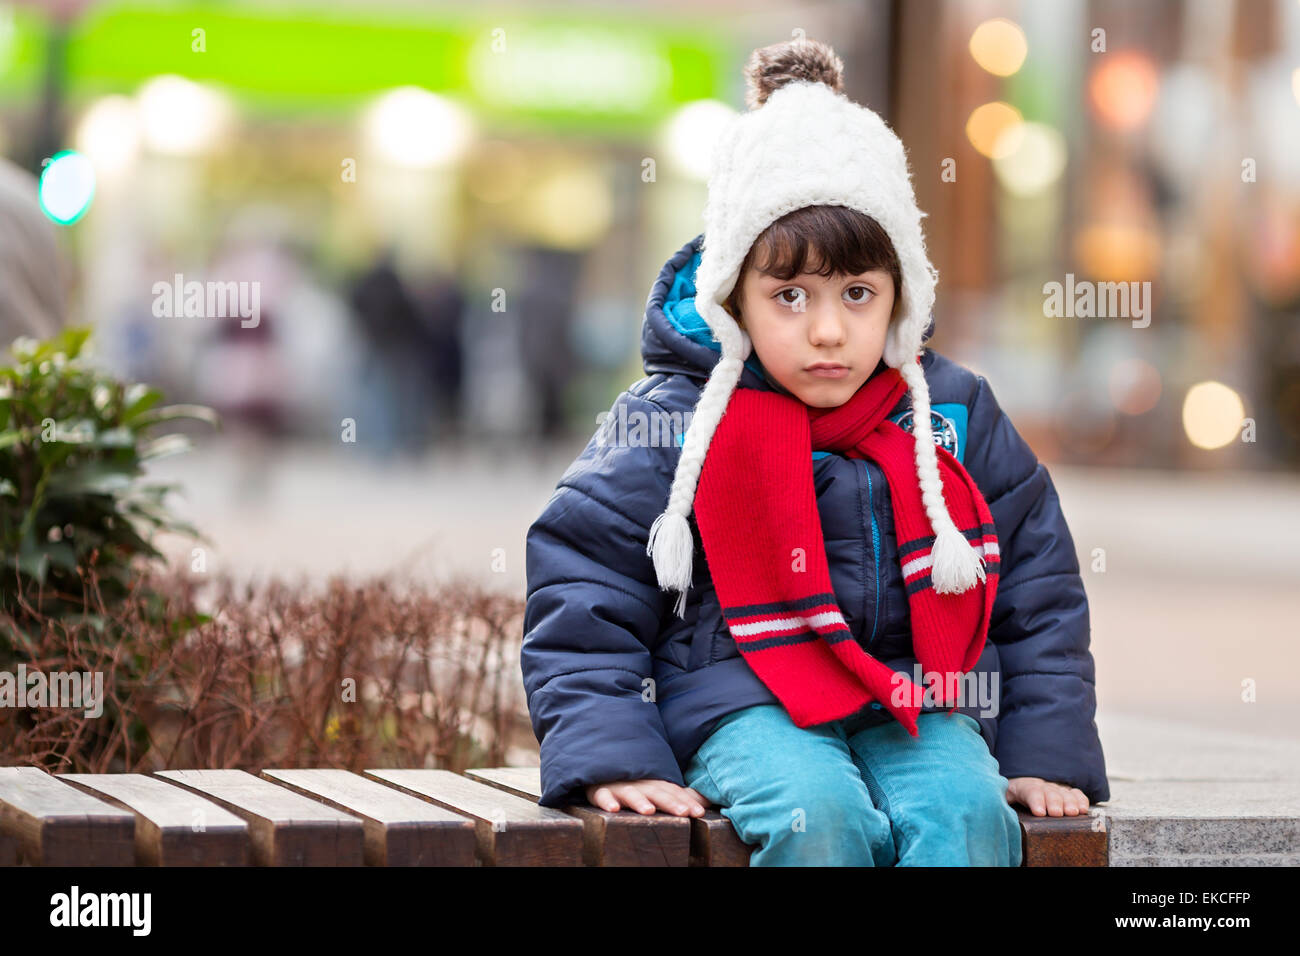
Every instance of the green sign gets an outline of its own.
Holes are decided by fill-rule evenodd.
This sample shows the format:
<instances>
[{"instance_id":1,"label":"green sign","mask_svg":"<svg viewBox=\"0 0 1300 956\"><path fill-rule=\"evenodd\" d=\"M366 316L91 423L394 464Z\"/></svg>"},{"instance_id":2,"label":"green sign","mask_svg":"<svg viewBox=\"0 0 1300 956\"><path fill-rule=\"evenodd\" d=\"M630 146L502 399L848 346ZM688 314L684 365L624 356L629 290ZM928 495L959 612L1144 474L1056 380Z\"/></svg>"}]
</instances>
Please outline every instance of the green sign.
<instances>
[{"instance_id":1,"label":"green sign","mask_svg":"<svg viewBox=\"0 0 1300 956\"><path fill-rule=\"evenodd\" d=\"M66 90L77 101L109 93L133 93L145 80L164 73L218 86L250 111L352 109L385 90L412 84L457 99L485 121L639 134L684 103L702 98L730 99L729 77L740 75L737 53L724 38L730 33L723 22L635 19L613 10L582 17L521 9L475 15L439 10L366 8L258 9L250 5L200 2L159 5L136 2L92 4L70 27L66 52ZM0 32L0 96L29 96L38 87L46 26L22 10L7 13L9 47Z\"/></svg>"}]
</instances>

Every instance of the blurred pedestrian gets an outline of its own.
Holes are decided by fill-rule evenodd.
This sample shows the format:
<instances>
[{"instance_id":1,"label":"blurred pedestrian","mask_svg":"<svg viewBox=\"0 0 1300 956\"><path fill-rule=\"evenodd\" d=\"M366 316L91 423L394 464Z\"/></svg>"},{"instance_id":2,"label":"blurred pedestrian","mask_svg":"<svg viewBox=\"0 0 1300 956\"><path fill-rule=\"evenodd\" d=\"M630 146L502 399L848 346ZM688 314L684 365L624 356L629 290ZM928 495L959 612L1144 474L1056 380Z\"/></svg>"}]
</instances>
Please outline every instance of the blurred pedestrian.
<instances>
[{"instance_id":1,"label":"blurred pedestrian","mask_svg":"<svg viewBox=\"0 0 1300 956\"><path fill-rule=\"evenodd\" d=\"M383 452L416 453L424 448L430 431L429 412L432 401L429 379L429 340L417 305L398 272L392 250L387 250L352 284L348 297L355 312L361 336L368 344L363 380L365 387L363 393L370 404L365 411L367 443Z\"/></svg>"},{"instance_id":2,"label":"blurred pedestrian","mask_svg":"<svg viewBox=\"0 0 1300 956\"><path fill-rule=\"evenodd\" d=\"M431 282L423 286L417 296L417 307L422 318L427 344L427 368L426 375L435 405L434 409L435 435L438 439L455 438L461 431L462 401L461 394L464 364L461 324L465 305L465 298L453 275L437 275Z\"/></svg>"},{"instance_id":3,"label":"blurred pedestrian","mask_svg":"<svg viewBox=\"0 0 1300 956\"><path fill-rule=\"evenodd\" d=\"M530 393L536 397L538 415L536 439L544 446L565 433L565 399L570 383L581 369L572 344L572 327L582 260L580 255L566 250L529 246L520 251L526 278L519 305L521 346L524 368L529 381Z\"/></svg>"}]
</instances>

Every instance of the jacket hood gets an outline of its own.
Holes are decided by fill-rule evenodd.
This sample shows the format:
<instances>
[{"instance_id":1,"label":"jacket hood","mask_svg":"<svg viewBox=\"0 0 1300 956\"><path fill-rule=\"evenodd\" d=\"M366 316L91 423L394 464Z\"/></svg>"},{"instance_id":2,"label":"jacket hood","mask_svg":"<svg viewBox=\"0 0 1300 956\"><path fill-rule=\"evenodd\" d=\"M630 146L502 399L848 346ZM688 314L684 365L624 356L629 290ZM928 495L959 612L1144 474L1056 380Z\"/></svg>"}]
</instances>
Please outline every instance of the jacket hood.
<instances>
[{"instance_id":1,"label":"jacket hood","mask_svg":"<svg viewBox=\"0 0 1300 956\"><path fill-rule=\"evenodd\" d=\"M695 306L695 276L701 260L704 235L701 233L689 241L664 264L648 296L641 334L641 350L645 374L682 374L705 381L721 355L721 347ZM788 392L768 375L755 352L746 362L738 387ZM934 329L933 312L923 339L929 339ZM875 372L887 366L882 359Z\"/></svg>"}]
</instances>

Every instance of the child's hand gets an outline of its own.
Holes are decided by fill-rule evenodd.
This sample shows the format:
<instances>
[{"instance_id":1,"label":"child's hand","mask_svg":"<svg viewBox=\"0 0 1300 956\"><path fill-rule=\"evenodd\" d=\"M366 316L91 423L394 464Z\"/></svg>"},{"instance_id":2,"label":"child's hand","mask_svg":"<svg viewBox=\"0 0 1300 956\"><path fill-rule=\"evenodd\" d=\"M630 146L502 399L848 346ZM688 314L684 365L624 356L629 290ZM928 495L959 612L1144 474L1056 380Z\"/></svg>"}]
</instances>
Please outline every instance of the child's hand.
<instances>
[{"instance_id":1,"label":"child's hand","mask_svg":"<svg viewBox=\"0 0 1300 956\"><path fill-rule=\"evenodd\" d=\"M589 785L585 789L586 800L594 806L609 811L617 811L623 807L645 814L656 813L656 807L674 815L701 816L709 804L700 794L693 789L679 786L669 781L654 779L642 779Z\"/></svg>"},{"instance_id":2,"label":"child's hand","mask_svg":"<svg viewBox=\"0 0 1300 956\"><path fill-rule=\"evenodd\" d=\"M1006 797L1009 803L1025 805L1034 815L1073 816L1087 812L1089 801L1085 794L1076 788L1035 777L1010 778Z\"/></svg>"}]
</instances>

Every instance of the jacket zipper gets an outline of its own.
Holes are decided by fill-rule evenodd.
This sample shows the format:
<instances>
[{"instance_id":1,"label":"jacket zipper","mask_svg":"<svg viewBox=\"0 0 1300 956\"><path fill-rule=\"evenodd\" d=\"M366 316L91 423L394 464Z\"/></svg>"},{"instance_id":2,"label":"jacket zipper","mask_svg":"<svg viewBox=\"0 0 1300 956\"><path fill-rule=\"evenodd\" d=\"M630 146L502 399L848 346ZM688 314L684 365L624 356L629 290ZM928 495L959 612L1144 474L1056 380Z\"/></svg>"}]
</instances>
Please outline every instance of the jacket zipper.
<instances>
[{"instance_id":1,"label":"jacket zipper","mask_svg":"<svg viewBox=\"0 0 1300 956\"><path fill-rule=\"evenodd\" d=\"M872 487L870 472L864 460L858 459L867 476L868 506L872 536L873 550L875 562L875 596L873 625L871 635L868 641L868 648L874 641L878 625L880 598L880 543L879 532L874 511Z\"/></svg>"}]
</instances>

